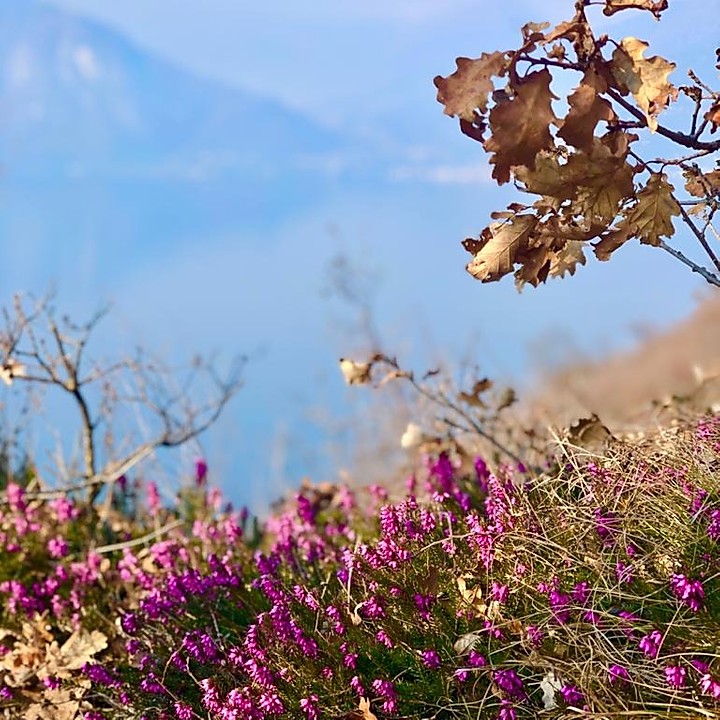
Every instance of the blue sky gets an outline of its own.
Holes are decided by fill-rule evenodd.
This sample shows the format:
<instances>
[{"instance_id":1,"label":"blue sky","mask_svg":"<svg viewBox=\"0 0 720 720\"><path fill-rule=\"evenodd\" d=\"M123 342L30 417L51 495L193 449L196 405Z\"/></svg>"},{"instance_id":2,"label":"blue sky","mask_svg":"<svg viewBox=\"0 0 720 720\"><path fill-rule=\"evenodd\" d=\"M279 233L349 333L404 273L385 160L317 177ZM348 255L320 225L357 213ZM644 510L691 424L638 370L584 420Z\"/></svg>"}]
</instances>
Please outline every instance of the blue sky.
<instances>
[{"instance_id":1,"label":"blue sky","mask_svg":"<svg viewBox=\"0 0 720 720\"><path fill-rule=\"evenodd\" d=\"M387 150L399 159L381 192L338 197L326 206L309 207L265 233L242 233L230 227L180 228L159 254L151 247L163 218L151 227L130 227L148 247L136 265L94 281L90 270L81 304L101 297L116 300L115 320L125 335L167 354L197 350L250 353L246 387L230 414L206 442L208 454L230 474L246 476L253 489L241 493L252 501L266 501L270 478L297 481L305 471L316 476L326 470L305 431L309 411L320 406L340 415L353 409L357 394L345 388L337 370L337 356L363 350L364 339L355 335L350 312L325 296L328 262L339 252L378 279L373 301L388 353L404 353L414 362L457 361L469 355L489 374L517 378L573 346L594 354L629 343L635 327L670 323L689 311L701 284L662 252L629 246L610 264L590 260L572 279L518 295L510 282L483 287L462 270L467 259L459 241L486 225L489 213L512 199L512 190L490 184L482 149L462 136L436 102L432 77L453 71L455 57L515 46L524 21L561 20L572 15L571 0L516 0L501 4L478 0L312 0L263 3L235 0L45 0L118 31L142 47L199 76L274 98L319 122L367 142L368 152ZM652 51L686 64L712 68L720 15L708 10L719 1L671 0L671 9L660 24L643 14L627 12L599 21L622 37L628 34L653 40ZM267 468L268 449L283 433L295 438L295 446L282 472ZM60 277L60 291L79 280ZM98 226L96 243L102 243L106 230ZM92 246L84 260L91 268Z\"/></svg>"},{"instance_id":2,"label":"blue sky","mask_svg":"<svg viewBox=\"0 0 720 720\"><path fill-rule=\"evenodd\" d=\"M515 46L520 26L529 20L554 22L572 16L572 3L568 0L515 0L503 4L481 0L366 0L357 3L346 0L280 0L271 3L225 0L52 0L53 4L99 19L175 62L202 75L276 97L322 121L362 126L376 133L384 119L394 125L426 114L420 106L432 92L431 77L451 71L455 55L475 56L484 50ZM660 50L675 58L689 60L703 50L713 51L720 26L717 1L672 0L662 23L657 23L648 13L624 12L607 19L596 13L597 27L626 28L638 37L649 35L656 39Z\"/></svg>"}]
</instances>

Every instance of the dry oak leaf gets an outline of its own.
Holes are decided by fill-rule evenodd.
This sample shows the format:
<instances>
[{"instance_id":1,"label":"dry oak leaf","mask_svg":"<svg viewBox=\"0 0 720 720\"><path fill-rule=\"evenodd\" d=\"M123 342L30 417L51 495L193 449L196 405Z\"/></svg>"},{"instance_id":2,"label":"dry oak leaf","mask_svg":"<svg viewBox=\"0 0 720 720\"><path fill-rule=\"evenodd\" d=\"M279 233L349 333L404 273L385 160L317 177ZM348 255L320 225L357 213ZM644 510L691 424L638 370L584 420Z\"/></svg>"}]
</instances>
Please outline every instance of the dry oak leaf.
<instances>
[{"instance_id":1,"label":"dry oak leaf","mask_svg":"<svg viewBox=\"0 0 720 720\"><path fill-rule=\"evenodd\" d=\"M632 237L631 229L626 223L622 223L616 228L612 229L601 237L600 241L593 244L593 251L597 259L601 261L605 261L609 260L613 252L620 248L623 245Z\"/></svg>"},{"instance_id":2,"label":"dry oak leaf","mask_svg":"<svg viewBox=\"0 0 720 720\"><path fill-rule=\"evenodd\" d=\"M575 272L578 265L585 265L586 261L584 250L585 242L578 240L568 240L565 244L563 248L555 253L550 266L550 276L555 277L562 277L567 273L572 276Z\"/></svg>"},{"instance_id":3,"label":"dry oak leaf","mask_svg":"<svg viewBox=\"0 0 720 720\"><path fill-rule=\"evenodd\" d=\"M710 132L713 133L720 127L720 100L717 100L704 115L704 119L709 122L712 126Z\"/></svg>"},{"instance_id":4,"label":"dry oak leaf","mask_svg":"<svg viewBox=\"0 0 720 720\"><path fill-rule=\"evenodd\" d=\"M720 170L714 170L705 173L690 171L685 171L684 174L686 178L685 188L692 196L703 198L715 196L720 196Z\"/></svg>"},{"instance_id":5,"label":"dry oak leaf","mask_svg":"<svg viewBox=\"0 0 720 720\"><path fill-rule=\"evenodd\" d=\"M55 643L47 648L47 668L51 674L60 677L67 677L73 671L81 669L84 665L92 660L95 655L105 649L108 644L106 635L97 630L89 631L82 629L74 632L59 649Z\"/></svg>"},{"instance_id":6,"label":"dry oak leaf","mask_svg":"<svg viewBox=\"0 0 720 720\"><path fill-rule=\"evenodd\" d=\"M339 361L341 371L347 384L351 385L358 384L366 384L371 382L371 378L372 362L365 363L357 362L342 357Z\"/></svg>"},{"instance_id":7,"label":"dry oak leaf","mask_svg":"<svg viewBox=\"0 0 720 720\"><path fill-rule=\"evenodd\" d=\"M542 212L551 209L557 211L565 200L576 200L572 207L573 214L583 215L583 224L588 227L598 223L609 224L616 216L622 201L634 193L633 182L634 168L626 162L627 144L609 136L594 138L589 152L579 150L571 154L565 161L557 151L542 152L537 156L534 169L519 167L515 169L516 176L530 192L542 195L544 199L538 209ZM625 135L625 133L613 133L611 135ZM576 237L573 239L589 239L586 237ZM620 145L615 148L608 145Z\"/></svg>"},{"instance_id":8,"label":"dry oak leaf","mask_svg":"<svg viewBox=\"0 0 720 720\"><path fill-rule=\"evenodd\" d=\"M670 237L675 233L671 218L680 214L680 208L672 193L674 189L667 181L667 176L662 173L652 173L646 185L637 195L637 204L625 213L625 218L622 224L627 224L630 230L631 235L640 239L641 243L657 246L661 237Z\"/></svg>"},{"instance_id":9,"label":"dry oak leaf","mask_svg":"<svg viewBox=\"0 0 720 720\"><path fill-rule=\"evenodd\" d=\"M359 702L359 710L362 714L363 720L378 720L374 713L370 709L370 703L368 699L363 697Z\"/></svg>"},{"instance_id":10,"label":"dry oak leaf","mask_svg":"<svg viewBox=\"0 0 720 720\"><path fill-rule=\"evenodd\" d=\"M547 279L553 255L551 248L544 246L531 248L520 256L516 258L517 262L521 263L521 267L514 273L515 284L518 291L522 291L525 285L529 284L536 287Z\"/></svg>"},{"instance_id":11,"label":"dry oak leaf","mask_svg":"<svg viewBox=\"0 0 720 720\"><path fill-rule=\"evenodd\" d=\"M3 365L0 366L0 378L6 385L10 386L15 378L24 377L26 374L25 366L12 358L8 358Z\"/></svg>"},{"instance_id":12,"label":"dry oak leaf","mask_svg":"<svg viewBox=\"0 0 720 720\"><path fill-rule=\"evenodd\" d=\"M530 238L539 220L533 215L518 215L505 222L491 224L483 233L480 241L482 245L466 268L469 273L483 282L495 281L512 271L518 254L530 247Z\"/></svg>"},{"instance_id":13,"label":"dry oak leaf","mask_svg":"<svg viewBox=\"0 0 720 720\"><path fill-rule=\"evenodd\" d=\"M91 710L90 706L81 700L84 689L80 688L73 691L58 688L54 690L46 689L43 694L42 701L31 704L25 711L24 720L75 720L84 716L81 710Z\"/></svg>"},{"instance_id":14,"label":"dry oak leaf","mask_svg":"<svg viewBox=\"0 0 720 720\"><path fill-rule=\"evenodd\" d=\"M574 177L579 176L577 202L588 225L598 222L608 224L614 220L623 201L634 195L633 177L636 171L626 160L627 151L630 140L625 141L626 133L612 133L599 139L594 137L591 151L587 154L578 152L571 155L567 163Z\"/></svg>"},{"instance_id":15,"label":"dry oak leaf","mask_svg":"<svg viewBox=\"0 0 720 720\"><path fill-rule=\"evenodd\" d=\"M567 432L567 440L573 445L582 448L591 452L598 452L602 451L613 437L609 430L601 421L597 415L593 413L590 418L582 418L572 425Z\"/></svg>"},{"instance_id":16,"label":"dry oak leaf","mask_svg":"<svg viewBox=\"0 0 720 720\"><path fill-rule=\"evenodd\" d=\"M607 16L611 16L616 13L628 9L633 9L648 10L659 20L662 12L668 8L668 0L605 0L605 6L602 13Z\"/></svg>"},{"instance_id":17,"label":"dry oak leaf","mask_svg":"<svg viewBox=\"0 0 720 720\"><path fill-rule=\"evenodd\" d=\"M500 184L510 181L510 171L513 166L525 166L531 168L535 167L535 159L540 151L553 147L553 138L549 128L550 124L558 121L552 110L552 100L558 98L549 90L552 77L547 68L530 74L514 85L514 95L511 99L506 97L497 102L489 114L489 123L492 134L485 144L486 151L494 153L490 160L494 167L492 177Z\"/></svg>"},{"instance_id":18,"label":"dry oak leaf","mask_svg":"<svg viewBox=\"0 0 720 720\"><path fill-rule=\"evenodd\" d=\"M623 94L631 93L646 116L648 127L654 132L657 128L657 116L678 93L672 84L668 82L668 77L677 65L658 56L653 56L647 59L642 57L649 44L634 37L627 37L621 41L620 46L615 49L612 56L611 71L614 78Z\"/></svg>"},{"instance_id":19,"label":"dry oak leaf","mask_svg":"<svg viewBox=\"0 0 720 720\"><path fill-rule=\"evenodd\" d=\"M445 114L458 117L462 120L472 123L477 119L477 109L484 113L487 109L488 96L494 88L491 78L505 74L508 62L504 53L498 51L491 53L483 53L480 58L474 59L460 57L456 59L457 70L446 78L439 76L435 77L434 84L438 89L437 100L445 106Z\"/></svg>"},{"instance_id":20,"label":"dry oak leaf","mask_svg":"<svg viewBox=\"0 0 720 720\"><path fill-rule=\"evenodd\" d=\"M479 397L493 386L493 382L486 377L475 382L470 393L467 393L463 391L459 393L458 398L461 401L473 406L482 407L486 407L485 402Z\"/></svg>"},{"instance_id":21,"label":"dry oak leaf","mask_svg":"<svg viewBox=\"0 0 720 720\"><path fill-rule=\"evenodd\" d=\"M564 121L563 126L557 134L569 144L581 150L590 151L593 145L595 128L600 121L613 122L617 117L609 102L598 95L598 90L594 85L601 79L588 69L582 82L568 98L570 110Z\"/></svg>"}]
</instances>

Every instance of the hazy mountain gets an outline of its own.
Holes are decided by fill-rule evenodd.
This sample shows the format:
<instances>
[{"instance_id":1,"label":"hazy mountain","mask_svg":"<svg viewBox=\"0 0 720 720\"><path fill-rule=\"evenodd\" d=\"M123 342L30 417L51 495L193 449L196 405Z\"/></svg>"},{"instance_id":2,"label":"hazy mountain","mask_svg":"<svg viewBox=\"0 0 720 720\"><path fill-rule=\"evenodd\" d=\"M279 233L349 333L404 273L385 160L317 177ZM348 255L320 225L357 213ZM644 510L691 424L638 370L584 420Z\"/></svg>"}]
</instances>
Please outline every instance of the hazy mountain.
<instances>
[{"instance_id":1,"label":"hazy mountain","mask_svg":"<svg viewBox=\"0 0 720 720\"><path fill-rule=\"evenodd\" d=\"M325 171L347 147L337 136L273 101L193 77L148 54L108 29L31 0L0 0L0 151L5 169L14 175L143 177L202 181L223 175L250 173L264 180L292 171Z\"/></svg>"},{"instance_id":2,"label":"hazy mountain","mask_svg":"<svg viewBox=\"0 0 720 720\"><path fill-rule=\"evenodd\" d=\"M106 278L187 242L247 231L262 232L323 201L331 194L363 181L374 171L362 165L363 152L349 140L273 100L190 75L142 49L107 28L34 0L0 0L0 233L4 240L0 257L0 283L7 289L42 290L35 285L72 275L72 281L102 286Z\"/></svg>"}]
</instances>

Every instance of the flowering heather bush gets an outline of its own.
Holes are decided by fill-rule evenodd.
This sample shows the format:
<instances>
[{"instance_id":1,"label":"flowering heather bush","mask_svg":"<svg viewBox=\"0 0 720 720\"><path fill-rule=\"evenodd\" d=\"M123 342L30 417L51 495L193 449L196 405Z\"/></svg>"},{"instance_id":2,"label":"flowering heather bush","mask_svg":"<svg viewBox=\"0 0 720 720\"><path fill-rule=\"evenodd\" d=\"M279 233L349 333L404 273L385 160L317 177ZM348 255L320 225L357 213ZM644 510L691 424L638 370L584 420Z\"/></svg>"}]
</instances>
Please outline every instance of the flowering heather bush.
<instances>
[{"instance_id":1,"label":"flowering heather bush","mask_svg":"<svg viewBox=\"0 0 720 720\"><path fill-rule=\"evenodd\" d=\"M21 488L8 487L2 518L4 554L1 570L4 609L1 706L13 718L30 706L35 717L176 719L307 718L431 718L638 717L720 716L720 580L717 542L720 537L720 416L662 434L643 445L615 442L604 456L589 458L564 447L560 465L540 476L504 466L493 472L479 458L469 473L444 455L427 459L425 470L409 480L407 496L392 504L383 489L317 491L304 487L291 505L265 522L262 537L246 537L246 517L220 510L221 498L201 485L185 493L177 511L156 508L119 532L118 542L92 549L89 532L68 501L27 501Z\"/></svg>"}]
</instances>

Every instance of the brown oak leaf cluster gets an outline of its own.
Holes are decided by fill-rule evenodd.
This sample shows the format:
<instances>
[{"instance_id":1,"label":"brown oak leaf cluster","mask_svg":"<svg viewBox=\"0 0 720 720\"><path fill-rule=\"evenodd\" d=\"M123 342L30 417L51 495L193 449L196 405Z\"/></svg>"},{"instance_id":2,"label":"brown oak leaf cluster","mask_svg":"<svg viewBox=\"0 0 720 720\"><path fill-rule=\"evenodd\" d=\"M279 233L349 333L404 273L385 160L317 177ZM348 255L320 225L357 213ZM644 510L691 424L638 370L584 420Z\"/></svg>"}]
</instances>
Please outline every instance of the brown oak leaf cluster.
<instances>
[{"instance_id":1,"label":"brown oak leaf cluster","mask_svg":"<svg viewBox=\"0 0 720 720\"><path fill-rule=\"evenodd\" d=\"M695 161L720 150L720 141L706 140L703 133L713 134L720 123L720 97L690 72L693 86L675 86L668 80L676 65L656 55L646 57L649 43L631 36L617 41L595 34L586 14L593 2L579 0L574 17L551 28L548 23L527 23L522 29L522 44L514 50L483 53L478 59L458 58L456 71L446 77L436 77L437 97L448 115L459 117L461 132L482 144L492 166L492 177L499 185L511 183L528 198L492 215L493 221L477 236L462 243L471 256L466 270L485 283L513 274L518 288L574 273L590 249L599 260L607 260L630 239L668 249L666 241L675 234L675 218L692 224L692 214L709 224L720 200L720 170L701 169ZM659 124L659 115L681 95L695 105L690 132L673 131ZM643 130L692 152L685 157L668 160L643 158L639 149ZM604 0L603 14L610 15L630 9L647 11L659 18L668 5L667 0ZM570 73L581 78L562 103L551 87L560 73ZM674 165L685 175L688 212L682 209L674 184L678 174L667 172ZM696 226L691 227L720 272L720 264Z\"/></svg>"}]
</instances>

